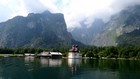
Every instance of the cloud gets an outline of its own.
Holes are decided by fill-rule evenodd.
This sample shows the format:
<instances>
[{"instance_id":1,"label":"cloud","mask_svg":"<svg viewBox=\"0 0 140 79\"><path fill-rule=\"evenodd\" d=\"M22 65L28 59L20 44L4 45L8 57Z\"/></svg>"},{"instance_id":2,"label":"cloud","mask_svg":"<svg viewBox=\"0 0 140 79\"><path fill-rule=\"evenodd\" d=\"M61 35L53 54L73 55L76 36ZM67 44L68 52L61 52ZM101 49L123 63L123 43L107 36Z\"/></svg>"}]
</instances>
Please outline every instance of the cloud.
<instances>
[{"instance_id":1,"label":"cloud","mask_svg":"<svg viewBox=\"0 0 140 79\"><path fill-rule=\"evenodd\" d=\"M94 21L95 18L99 18L103 20L105 22L109 21L111 16L119 12L129 6L134 6L132 5L140 4L140 0L66 0L65 4L62 5L64 5L62 9L62 13L66 14L65 15L65 18L69 29L70 28L81 27L81 24L80 23L84 21L84 24L88 27L90 27ZM63 3L64 0L62 0Z\"/></svg>"},{"instance_id":2,"label":"cloud","mask_svg":"<svg viewBox=\"0 0 140 79\"><path fill-rule=\"evenodd\" d=\"M87 24L87 27L90 27L92 23L93 23L95 18L99 18L106 22L110 19L110 16L121 11L122 10L126 7L128 6L132 6L138 4L140 4L140 0L1 0L0 5L0 22L5 21L15 16L20 15L26 16L29 13L40 13L46 10L48 10L54 13L62 13L64 14L68 29L72 29L76 27L81 27L81 22L85 23L86 26Z\"/></svg>"},{"instance_id":3,"label":"cloud","mask_svg":"<svg viewBox=\"0 0 140 79\"><path fill-rule=\"evenodd\" d=\"M1 0L0 5L0 22L5 21L6 21L6 20L18 15L25 15L28 13L24 10L24 6L22 0L21 1L19 0L20 1L12 0Z\"/></svg>"}]
</instances>

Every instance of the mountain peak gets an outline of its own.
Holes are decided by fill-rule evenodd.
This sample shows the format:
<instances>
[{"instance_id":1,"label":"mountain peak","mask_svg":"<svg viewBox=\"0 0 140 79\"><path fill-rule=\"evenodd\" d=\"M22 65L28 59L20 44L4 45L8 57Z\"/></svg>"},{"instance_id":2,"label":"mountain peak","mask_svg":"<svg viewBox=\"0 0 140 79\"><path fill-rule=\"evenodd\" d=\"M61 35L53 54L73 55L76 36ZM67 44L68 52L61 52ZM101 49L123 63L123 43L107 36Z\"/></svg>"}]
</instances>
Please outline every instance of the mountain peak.
<instances>
[{"instance_id":1,"label":"mountain peak","mask_svg":"<svg viewBox=\"0 0 140 79\"><path fill-rule=\"evenodd\" d=\"M50 47L69 47L74 43L82 44L73 39L72 35L68 32L67 31L66 24L63 16L61 15L64 15L60 13L53 14L55 13L50 13L49 11L45 11L45 12L38 14L32 13L28 14L28 16L27 17L17 16L15 20L14 18L2 23L0 23L0 38L1 36L0 43L0 47L41 47L45 48Z\"/></svg>"},{"instance_id":2,"label":"mountain peak","mask_svg":"<svg viewBox=\"0 0 140 79\"><path fill-rule=\"evenodd\" d=\"M43 14L53 14L49 11L47 10L42 13Z\"/></svg>"}]
</instances>

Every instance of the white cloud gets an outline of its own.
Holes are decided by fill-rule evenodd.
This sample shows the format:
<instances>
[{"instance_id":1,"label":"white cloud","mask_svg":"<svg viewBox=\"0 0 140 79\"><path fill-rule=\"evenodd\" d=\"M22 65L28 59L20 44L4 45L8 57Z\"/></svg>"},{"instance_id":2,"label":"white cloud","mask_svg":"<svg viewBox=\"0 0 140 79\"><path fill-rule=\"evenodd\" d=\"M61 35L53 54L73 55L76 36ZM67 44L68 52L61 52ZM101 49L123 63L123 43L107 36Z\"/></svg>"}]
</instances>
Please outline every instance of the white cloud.
<instances>
[{"instance_id":1,"label":"white cloud","mask_svg":"<svg viewBox=\"0 0 140 79\"><path fill-rule=\"evenodd\" d=\"M88 21L85 23L92 23L94 21L94 17L95 18L97 13L100 12L106 8L106 9L111 5L112 1L113 0L62 0L64 6L63 7L61 10L62 13L64 13L67 25L68 25L68 28L74 28L75 26L79 26L80 28L80 22L85 21L83 20Z\"/></svg>"},{"instance_id":2,"label":"white cloud","mask_svg":"<svg viewBox=\"0 0 140 79\"><path fill-rule=\"evenodd\" d=\"M20 1L12 0L1 0L0 5L0 21L4 21L13 17L13 16L20 15L26 15L26 11L25 13L23 2L19 0Z\"/></svg>"},{"instance_id":3,"label":"white cloud","mask_svg":"<svg viewBox=\"0 0 140 79\"><path fill-rule=\"evenodd\" d=\"M32 12L36 13L40 13L46 10L48 10L54 13L63 13L65 17L66 22L69 29L70 28L81 27L80 22L84 22L89 28L95 18L100 18L104 20L104 21L108 21L110 18L110 16L120 11L126 7L132 5L139 4L140 2L140 0L1 0L0 3L0 21L4 21L18 15L22 15L25 16L29 13L33 13Z\"/></svg>"},{"instance_id":4,"label":"white cloud","mask_svg":"<svg viewBox=\"0 0 140 79\"><path fill-rule=\"evenodd\" d=\"M39 0L49 11L54 12L59 12L57 5L56 5L54 0Z\"/></svg>"}]
</instances>

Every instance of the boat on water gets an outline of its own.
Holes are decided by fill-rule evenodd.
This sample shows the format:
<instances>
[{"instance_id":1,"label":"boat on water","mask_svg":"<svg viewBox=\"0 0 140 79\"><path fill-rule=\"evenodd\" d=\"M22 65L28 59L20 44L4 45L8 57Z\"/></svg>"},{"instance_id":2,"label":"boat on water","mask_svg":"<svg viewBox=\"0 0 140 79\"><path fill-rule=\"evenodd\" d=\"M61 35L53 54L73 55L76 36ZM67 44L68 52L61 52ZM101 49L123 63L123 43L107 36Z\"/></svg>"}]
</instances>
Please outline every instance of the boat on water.
<instances>
[{"instance_id":1,"label":"boat on water","mask_svg":"<svg viewBox=\"0 0 140 79\"><path fill-rule=\"evenodd\" d=\"M82 56L80 52L80 50L79 50L77 45L73 45L71 49L70 49L68 54L68 58L82 58Z\"/></svg>"}]
</instances>

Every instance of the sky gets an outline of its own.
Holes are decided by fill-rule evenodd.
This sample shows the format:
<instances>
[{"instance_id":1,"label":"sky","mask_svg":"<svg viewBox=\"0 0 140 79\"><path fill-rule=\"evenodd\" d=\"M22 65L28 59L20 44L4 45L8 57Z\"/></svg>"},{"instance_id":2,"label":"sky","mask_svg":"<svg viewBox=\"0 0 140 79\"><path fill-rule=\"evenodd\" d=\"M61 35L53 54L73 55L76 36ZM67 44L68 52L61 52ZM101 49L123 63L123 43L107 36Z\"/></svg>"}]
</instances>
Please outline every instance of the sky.
<instances>
[{"instance_id":1,"label":"sky","mask_svg":"<svg viewBox=\"0 0 140 79\"><path fill-rule=\"evenodd\" d=\"M30 13L40 13L46 10L48 10L53 13L63 13L64 15L67 26L68 29L72 29L76 27L81 27L81 24L79 23L83 22L87 26L85 27L90 27L92 23L93 23L96 18L102 19L105 22L109 21L111 16L119 12L124 9L124 8L128 6L132 6L140 3L140 0L0 0L0 22L3 22L14 17L19 15L23 16L27 16L29 12Z\"/></svg>"}]
</instances>

